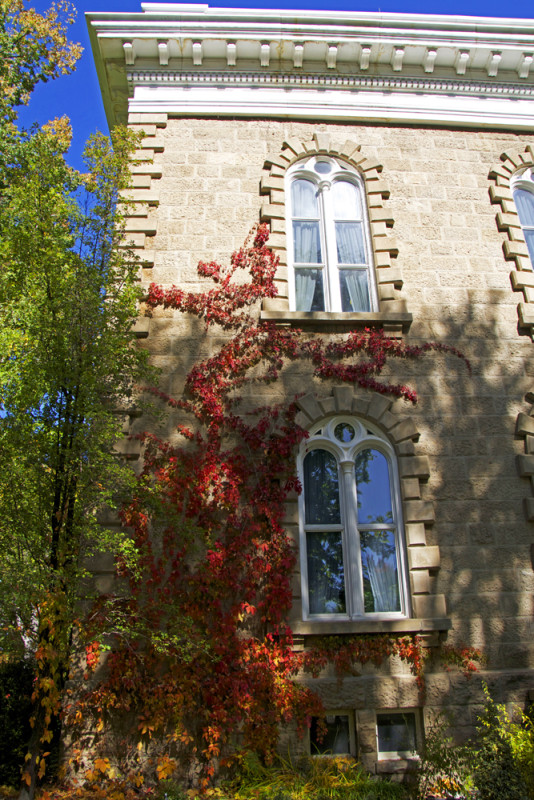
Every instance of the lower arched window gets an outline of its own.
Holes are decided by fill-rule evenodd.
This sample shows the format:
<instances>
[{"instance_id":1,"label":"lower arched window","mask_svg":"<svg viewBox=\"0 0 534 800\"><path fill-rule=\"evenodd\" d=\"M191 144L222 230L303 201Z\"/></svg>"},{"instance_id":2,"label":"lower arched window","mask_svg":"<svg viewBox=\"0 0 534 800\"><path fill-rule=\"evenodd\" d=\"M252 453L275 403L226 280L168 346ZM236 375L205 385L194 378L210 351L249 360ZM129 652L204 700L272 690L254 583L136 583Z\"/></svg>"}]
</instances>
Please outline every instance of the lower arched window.
<instances>
[{"instance_id":1,"label":"lower arched window","mask_svg":"<svg viewBox=\"0 0 534 800\"><path fill-rule=\"evenodd\" d=\"M394 454L390 445L377 430L354 418L334 418L312 429L301 459L301 477L303 489L301 497L301 564L303 583L303 614L305 618L341 616L348 619L361 618L369 615L406 616L408 612L398 478Z\"/></svg>"},{"instance_id":2,"label":"lower arched window","mask_svg":"<svg viewBox=\"0 0 534 800\"><path fill-rule=\"evenodd\" d=\"M513 195L523 233L529 252L531 262L534 268L534 169L530 168L515 176L512 181Z\"/></svg>"}]
</instances>

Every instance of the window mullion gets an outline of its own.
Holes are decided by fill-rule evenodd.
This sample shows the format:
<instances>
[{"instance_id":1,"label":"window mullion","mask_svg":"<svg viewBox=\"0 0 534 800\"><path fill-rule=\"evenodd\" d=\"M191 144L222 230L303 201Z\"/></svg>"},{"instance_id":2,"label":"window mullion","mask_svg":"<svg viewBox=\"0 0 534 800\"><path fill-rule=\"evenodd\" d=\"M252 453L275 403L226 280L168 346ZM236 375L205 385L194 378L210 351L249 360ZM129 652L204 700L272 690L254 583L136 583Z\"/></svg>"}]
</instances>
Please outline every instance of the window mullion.
<instances>
[{"instance_id":1,"label":"window mullion","mask_svg":"<svg viewBox=\"0 0 534 800\"><path fill-rule=\"evenodd\" d=\"M353 459L340 462L342 476L342 491L345 528L344 532L346 561L345 568L346 593L347 611L351 617L362 617L364 612L363 593L363 580L361 567L360 546L360 540L357 522L357 508L356 485Z\"/></svg>"},{"instance_id":2,"label":"window mullion","mask_svg":"<svg viewBox=\"0 0 534 800\"><path fill-rule=\"evenodd\" d=\"M328 181L322 181L320 185L320 192L323 214L323 225L324 233L326 269L329 301L328 310L337 312L341 312L341 298L337 263L336 244L336 234L333 213L331 194L331 183Z\"/></svg>"}]
</instances>

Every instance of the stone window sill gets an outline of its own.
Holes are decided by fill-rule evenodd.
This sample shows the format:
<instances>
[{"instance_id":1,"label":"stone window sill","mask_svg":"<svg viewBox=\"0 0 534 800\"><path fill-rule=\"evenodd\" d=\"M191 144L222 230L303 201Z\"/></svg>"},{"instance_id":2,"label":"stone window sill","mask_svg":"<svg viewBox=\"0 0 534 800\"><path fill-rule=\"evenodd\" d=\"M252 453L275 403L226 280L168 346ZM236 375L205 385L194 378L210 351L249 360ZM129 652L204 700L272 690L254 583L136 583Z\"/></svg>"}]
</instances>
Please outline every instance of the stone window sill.
<instances>
[{"instance_id":1,"label":"stone window sill","mask_svg":"<svg viewBox=\"0 0 534 800\"><path fill-rule=\"evenodd\" d=\"M357 635L378 633L397 634L419 634L436 631L448 631L452 626L451 620L447 618L426 619L416 618L381 620L331 621L327 620L321 621L297 621L291 622L291 628L294 634L302 636L348 635L353 634Z\"/></svg>"},{"instance_id":2,"label":"stone window sill","mask_svg":"<svg viewBox=\"0 0 534 800\"><path fill-rule=\"evenodd\" d=\"M287 324L305 329L326 332L368 327L383 327L386 331L391 330L408 331L413 319L412 314L405 312L369 312L353 313L288 311L282 310L273 311L261 310L261 320L272 321L282 324Z\"/></svg>"},{"instance_id":3,"label":"stone window sill","mask_svg":"<svg viewBox=\"0 0 534 800\"><path fill-rule=\"evenodd\" d=\"M405 758L401 757L397 758L381 759L376 762L376 770L377 774L403 774L407 772L413 772L418 770L421 765L420 759L418 755L414 755L413 757Z\"/></svg>"}]
</instances>

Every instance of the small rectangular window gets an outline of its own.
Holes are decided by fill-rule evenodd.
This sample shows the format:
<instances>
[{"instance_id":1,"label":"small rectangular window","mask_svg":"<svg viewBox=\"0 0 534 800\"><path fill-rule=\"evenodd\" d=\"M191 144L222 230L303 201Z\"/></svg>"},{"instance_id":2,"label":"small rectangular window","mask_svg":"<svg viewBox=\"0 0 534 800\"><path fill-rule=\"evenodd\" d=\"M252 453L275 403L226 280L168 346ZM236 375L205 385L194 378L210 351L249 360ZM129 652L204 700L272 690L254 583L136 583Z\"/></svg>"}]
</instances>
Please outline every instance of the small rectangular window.
<instances>
[{"instance_id":1,"label":"small rectangular window","mask_svg":"<svg viewBox=\"0 0 534 800\"><path fill-rule=\"evenodd\" d=\"M397 712L377 714L378 759L384 759L408 757L415 755L417 745L415 712Z\"/></svg>"},{"instance_id":2,"label":"small rectangular window","mask_svg":"<svg viewBox=\"0 0 534 800\"><path fill-rule=\"evenodd\" d=\"M354 724L352 714L348 712L340 712L338 713L327 713L324 718L313 717L310 729L310 755L354 755L355 751L354 732Z\"/></svg>"}]
</instances>

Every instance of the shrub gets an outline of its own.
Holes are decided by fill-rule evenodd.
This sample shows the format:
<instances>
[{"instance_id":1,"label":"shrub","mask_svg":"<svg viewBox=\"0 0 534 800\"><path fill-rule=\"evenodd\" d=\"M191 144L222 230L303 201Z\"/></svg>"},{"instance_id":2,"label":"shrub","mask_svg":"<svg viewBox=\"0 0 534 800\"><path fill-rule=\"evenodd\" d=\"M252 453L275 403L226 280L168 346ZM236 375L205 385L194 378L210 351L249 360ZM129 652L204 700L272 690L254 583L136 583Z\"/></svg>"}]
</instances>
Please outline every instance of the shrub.
<instances>
[{"instance_id":1,"label":"shrub","mask_svg":"<svg viewBox=\"0 0 534 800\"><path fill-rule=\"evenodd\" d=\"M371 777L361 765L350 757L307 757L300 759L296 765L280 759L272 766L266 767L247 756L240 760L237 770L233 779L222 787L224 794L237 800L310 800L401 800L407 796L405 788L399 784Z\"/></svg>"},{"instance_id":2,"label":"shrub","mask_svg":"<svg viewBox=\"0 0 534 800\"><path fill-rule=\"evenodd\" d=\"M421 763L417 778L414 794L417 800L424 800L430 795L435 795L440 797L455 796L468 797L473 786L471 774L471 749L469 745L455 745L449 733L449 727L450 723L444 715L440 714L426 732L425 744L420 753Z\"/></svg>"},{"instance_id":3,"label":"shrub","mask_svg":"<svg viewBox=\"0 0 534 800\"><path fill-rule=\"evenodd\" d=\"M529 792L523 774L530 778L531 786L533 777L532 768L534 761L534 739L531 726L527 728L512 720L509 716L504 705L495 703L489 693L488 687L484 683L485 706L478 719L477 728L477 748L474 753L474 767L473 774L478 793L479 800L528 800Z\"/></svg>"}]
</instances>

